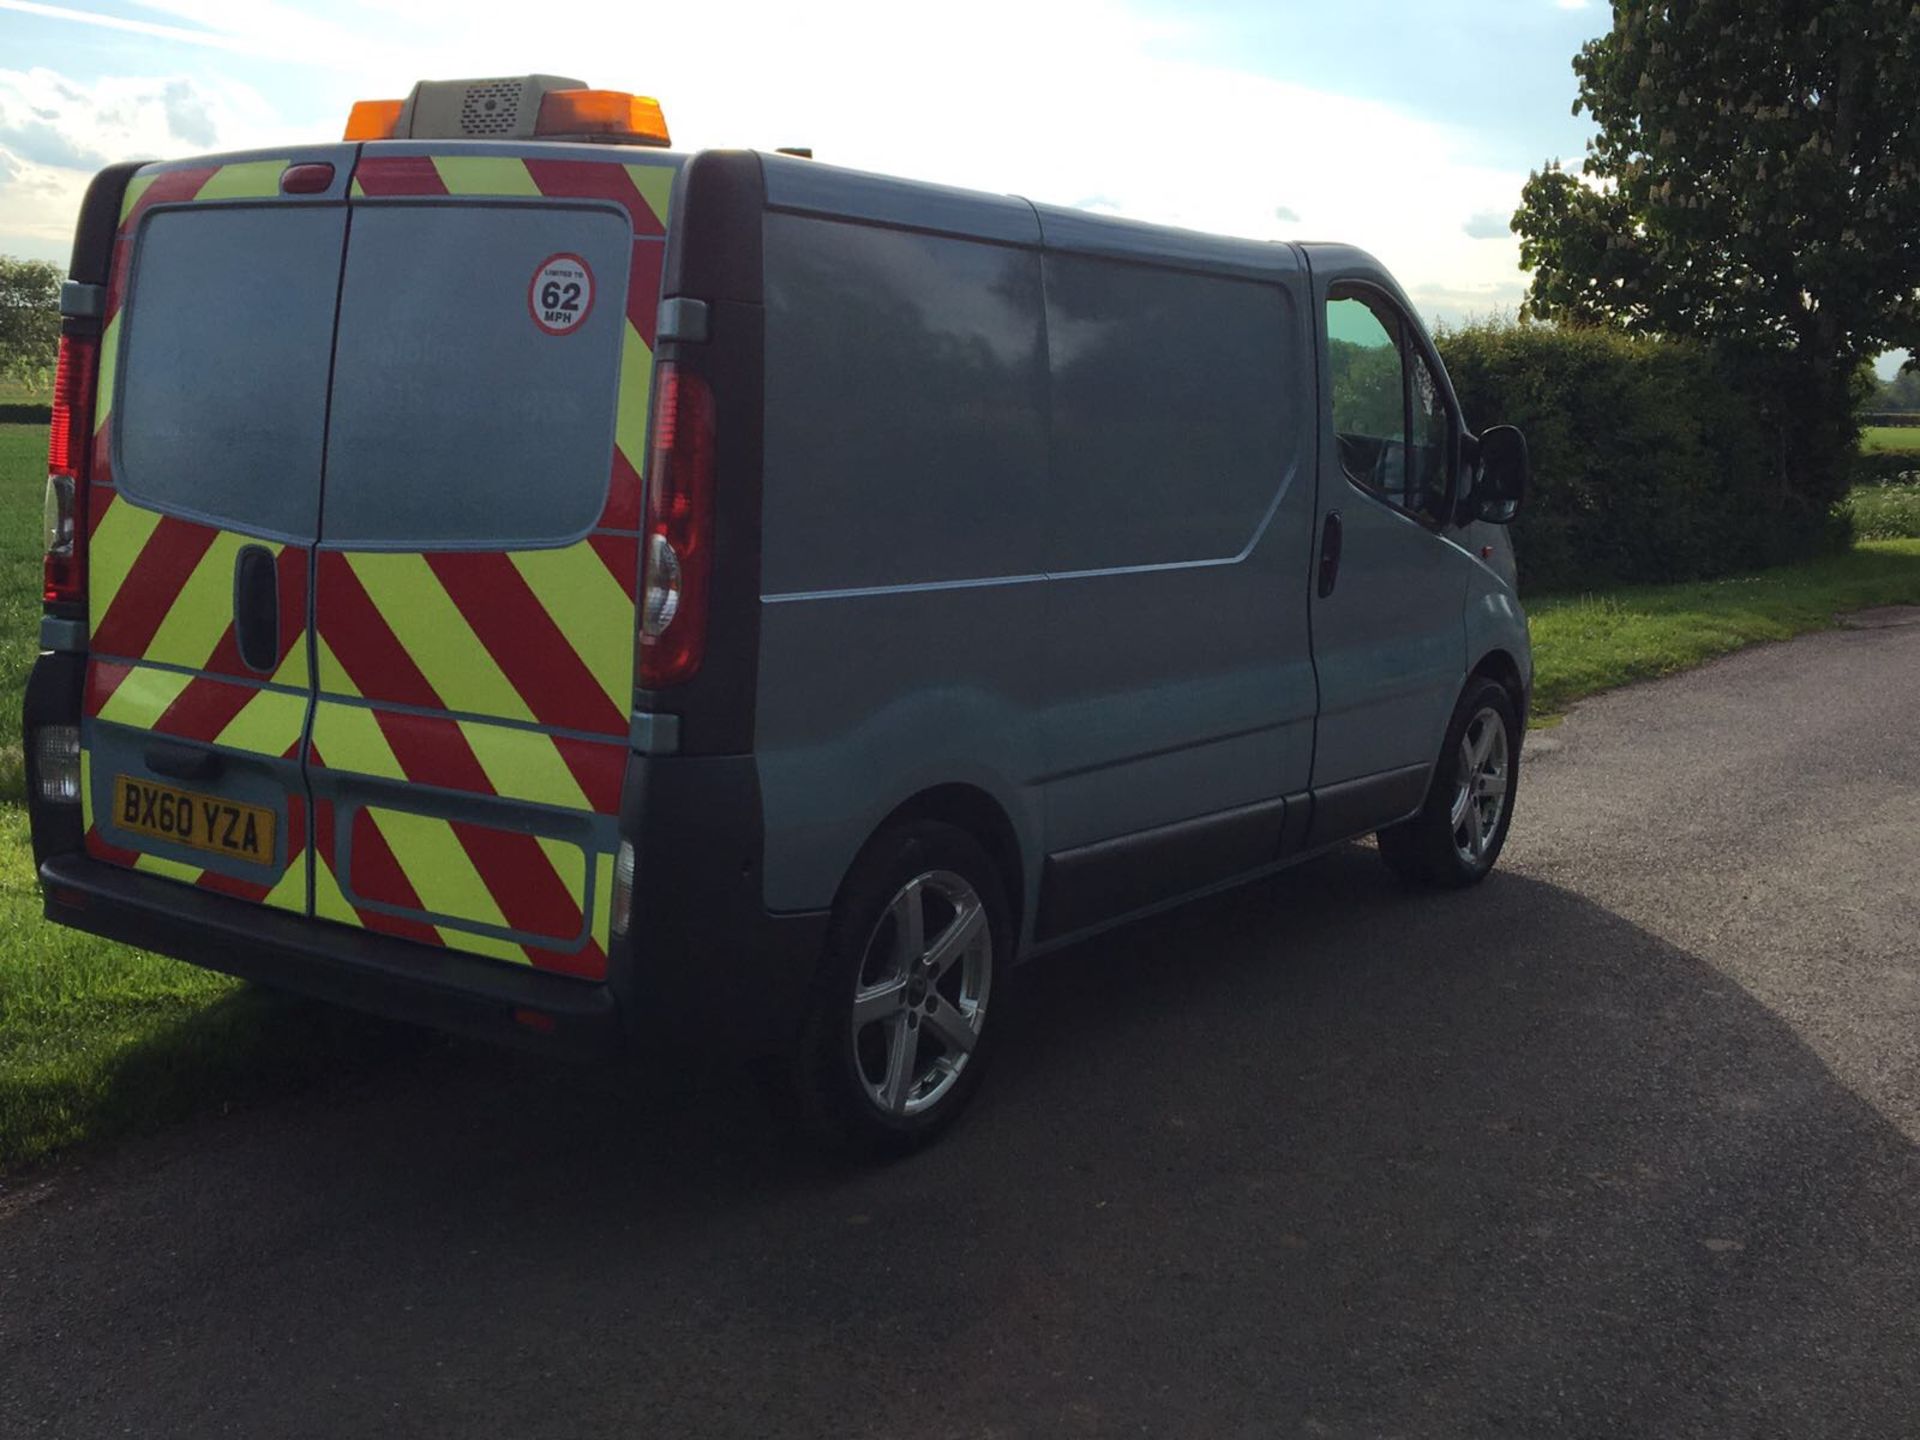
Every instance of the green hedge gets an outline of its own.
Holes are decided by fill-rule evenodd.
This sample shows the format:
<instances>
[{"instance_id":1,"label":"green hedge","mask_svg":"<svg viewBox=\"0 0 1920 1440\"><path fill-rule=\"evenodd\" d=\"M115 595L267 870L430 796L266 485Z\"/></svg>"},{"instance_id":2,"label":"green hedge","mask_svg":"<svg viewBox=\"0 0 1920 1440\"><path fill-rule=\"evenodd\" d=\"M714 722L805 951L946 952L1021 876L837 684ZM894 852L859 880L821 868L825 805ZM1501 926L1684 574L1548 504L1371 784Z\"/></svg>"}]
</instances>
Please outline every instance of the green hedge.
<instances>
[{"instance_id":1,"label":"green hedge","mask_svg":"<svg viewBox=\"0 0 1920 1440\"><path fill-rule=\"evenodd\" d=\"M1920 483L1920 454L1912 451L1883 451L1879 452L1863 452L1856 457L1853 466L1853 478L1856 485L1875 485Z\"/></svg>"},{"instance_id":2,"label":"green hedge","mask_svg":"<svg viewBox=\"0 0 1920 1440\"><path fill-rule=\"evenodd\" d=\"M1709 578L1803 558L1847 541L1844 518L1833 518L1832 503L1844 490L1844 478L1802 488L1783 482L1780 431L1728 361L1697 345L1527 323L1489 322L1441 331L1435 339L1473 429L1509 422L1526 432L1534 468L1533 488L1514 532L1522 583L1531 592L1569 591L1617 584Z\"/></svg>"}]
</instances>

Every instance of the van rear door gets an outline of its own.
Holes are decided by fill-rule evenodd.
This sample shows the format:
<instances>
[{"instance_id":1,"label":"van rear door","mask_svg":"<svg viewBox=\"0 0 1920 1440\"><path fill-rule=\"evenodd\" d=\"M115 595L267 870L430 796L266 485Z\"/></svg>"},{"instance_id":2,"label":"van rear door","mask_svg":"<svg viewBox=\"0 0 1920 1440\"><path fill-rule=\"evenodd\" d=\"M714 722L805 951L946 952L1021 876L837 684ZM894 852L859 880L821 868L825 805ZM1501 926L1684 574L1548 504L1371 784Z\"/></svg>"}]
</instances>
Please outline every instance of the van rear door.
<instances>
[{"instance_id":1,"label":"van rear door","mask_svg":"<svg viewBox=\"0 0 1920 1440\"><path fill-rule=\"evenodd\" d=\"M97 859L163 875L258 903L306 912L308 819L300 755L311 697L307 578L318 519L332 329L347 219L346 191L354 147L329 145L265 157L147 166L128 184L108 291L89 502L89 647L82 732L83 798L87 851ZM282 194L282 177L298 165L312 193Z\"/></svg>"},{"instance_id":2,"label":"van rear door","mask_svg":"<svg viewBox=\"0 0 1920 1440\"><path fill-rule=\"evenodd\" d=\"M669 191L679 159L594 146L370 144L356 170L342 282L315 585L317 695L308 770L315 807L314 914L330 920L583 977L605 976L618 811L632 710L639 495Z\"/></svg>"}]
</instances>

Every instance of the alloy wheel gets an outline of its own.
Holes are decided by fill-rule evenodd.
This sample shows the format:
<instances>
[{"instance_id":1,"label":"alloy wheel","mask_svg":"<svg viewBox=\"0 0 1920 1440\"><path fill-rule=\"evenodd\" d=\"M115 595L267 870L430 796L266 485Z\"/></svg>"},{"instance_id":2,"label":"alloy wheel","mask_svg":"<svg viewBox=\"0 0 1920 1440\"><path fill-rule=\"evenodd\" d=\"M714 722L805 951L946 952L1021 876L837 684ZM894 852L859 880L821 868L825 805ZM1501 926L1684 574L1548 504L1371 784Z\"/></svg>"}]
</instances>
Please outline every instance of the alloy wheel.
<instances>
[{"instance_id":1,"label":"alloy wheel","mask_svg":"<svg viewBox=\"0 0 1920 1440\"><path fill-rule=\"evenodd\" d=\"M1509 790L1509 752L1505 722L1494 708L1484 707L1473 716L1460 741L1455 793L1450 814L1455 847L1461 859L1472 866L1480 866L1504 816Z\"/></svg>"},{"instance_id":2,"label":"alloy wheel","mask_svg":"<svg viewBox=\"0 0 1920 1440\"><path fill-rule=\"evenodd\" d=\"M868 938L851 1006L850 1033L855 1067L869 1101L886 1114L906 1118L928 1110L949 1092L969 1062L982 1034L992 975L993 933L982 898L964 876L936 869L909 879L895 894Z\"/></svg>"}]
</instances>

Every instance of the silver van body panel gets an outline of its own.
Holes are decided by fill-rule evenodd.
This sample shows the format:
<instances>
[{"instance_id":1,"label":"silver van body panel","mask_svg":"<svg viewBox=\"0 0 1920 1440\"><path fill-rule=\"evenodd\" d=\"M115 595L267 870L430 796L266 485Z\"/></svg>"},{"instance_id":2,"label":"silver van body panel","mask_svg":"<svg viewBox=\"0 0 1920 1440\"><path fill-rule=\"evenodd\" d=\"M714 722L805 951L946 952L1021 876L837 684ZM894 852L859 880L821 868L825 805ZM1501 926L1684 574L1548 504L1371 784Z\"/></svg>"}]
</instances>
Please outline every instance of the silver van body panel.
<instances>
[{"instance_id":1,"label":"silver van body panel","mask_svg":"<svg viewBox=\"0 0 1920 1440\"><path fill-rule=\"evenodd\" d=\"M1312 787L1337 786L1345 805L1383 776L1404 796L1410 771L1432 766L1451 707L1476 654L1500 647L1525 668L1525 624L1503 579L1465 547L1467 528L1437 533L1348 483L1321 415L1328 386L1321 308L1331 280L1361 276L1406 303L1383 269L1356 250L1236 241L764 156L766 340L760 627L754 746L765 823L763 898L772 912L827 908L860 848L896 808L928 789L964 784L1005 812L1018 842L1026 897L1022 949L1061 939L1035 930L1049 859L1219 816L1274 815L1274 844L1246 872L1280 861L1279 814L1305 829ZM1312 585L1323 516L1332 507L1346 515L1348 549L1335 595L1320 602Z\"/></svg>"}]
</instances>

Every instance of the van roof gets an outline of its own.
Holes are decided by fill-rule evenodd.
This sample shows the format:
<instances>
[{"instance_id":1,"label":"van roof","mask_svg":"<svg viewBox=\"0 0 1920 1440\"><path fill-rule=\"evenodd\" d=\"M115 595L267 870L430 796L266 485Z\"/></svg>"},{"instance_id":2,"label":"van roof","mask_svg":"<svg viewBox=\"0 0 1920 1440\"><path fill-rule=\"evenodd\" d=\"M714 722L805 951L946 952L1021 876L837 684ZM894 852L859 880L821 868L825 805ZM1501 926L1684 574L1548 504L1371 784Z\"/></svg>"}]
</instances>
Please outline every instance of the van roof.
<instances>
[{"instance_id":1,"label":"van roof","mask_svg":"<svg viewBox=\"0 0 1920 1440\"><path fill-rule=\"evenodd\" d=\"M1261 278L1297 273L1302 258L1290 243L1237 238L1033 202L1019 196L999 195L860 171L774 153L755 152L765 175L767 202L773 209L856 219L1008 244L1045 245L1051 249L1174 264L1181 267Z\"/></svg>"},{"instance_id":2,"label":"van roof","mask_svg":"<svg viewBox=\"0 0 1920 1440\"><path fill-rule=\"evenodd\" d=\"M1174 265L1183 268L1255 278L1280 277L1296 273L1306 264L1384 272L1369 253L1344 243L1251 240L1031 201L1016 195L985 192L854 169L774 151L752 151L764 175L767 205L774 210L903 226L917 230L1001 243ZM357 142L370 153L544 156L680 166L695 153L642 145L511 139L406 139ZM289 159L289 148L218 153L153 164L153 170ZM300 146L302 153L332 147Z\"/></svg>"}]
</instances>

